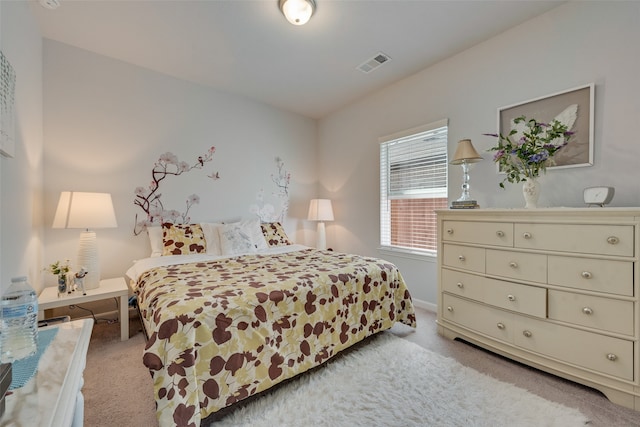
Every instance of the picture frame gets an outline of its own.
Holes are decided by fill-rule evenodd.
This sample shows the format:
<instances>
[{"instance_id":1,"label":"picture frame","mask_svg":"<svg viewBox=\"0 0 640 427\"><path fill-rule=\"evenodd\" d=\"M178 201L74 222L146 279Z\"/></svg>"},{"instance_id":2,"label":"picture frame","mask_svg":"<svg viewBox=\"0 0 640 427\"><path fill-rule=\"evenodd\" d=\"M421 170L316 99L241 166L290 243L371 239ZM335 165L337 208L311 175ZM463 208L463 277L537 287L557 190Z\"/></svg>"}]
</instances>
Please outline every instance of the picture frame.
<instances>
[{"instance_id":1,"label":"picture frame","mask_svg":"<svg viewBox=\"0 0 640 427\"><path fill-rule=\"evenodd\" d=\"M526 101L498 108L498 133L505 136L509 135L513 119L524 115L527 119L535 119L539 122L548 123L556 119L562 122L568 121L573 124L568 130L574 133L568 145L557 152L553 158L555 164L547 168L568 168L592 166L594 153L594 110L595 88L594 82L586 85ZM577 111L573 106L577 106Z\"/></svg>"}]
</instances>

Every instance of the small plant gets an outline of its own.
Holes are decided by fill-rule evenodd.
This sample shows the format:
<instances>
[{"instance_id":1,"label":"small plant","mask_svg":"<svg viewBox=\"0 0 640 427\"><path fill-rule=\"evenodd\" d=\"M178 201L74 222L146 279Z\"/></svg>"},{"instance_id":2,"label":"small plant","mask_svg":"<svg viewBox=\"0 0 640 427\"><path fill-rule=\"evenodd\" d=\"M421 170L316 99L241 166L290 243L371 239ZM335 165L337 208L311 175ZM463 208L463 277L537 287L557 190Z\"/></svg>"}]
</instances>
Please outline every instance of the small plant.
<instances>
[{"instance_id":1,"label":"small plant","mask_svg":"<svg viewBox=\"0 0 640 427\"><path fill-rule=\"evenodd\" d=\"M70 270L70 263L69 259L64 261L66 262L62 263L60 261L56 261L55 263L50 264L48 268L45 268L46 271L48 271L57 276L67 274Z\"/></svg>"}]
</instances>

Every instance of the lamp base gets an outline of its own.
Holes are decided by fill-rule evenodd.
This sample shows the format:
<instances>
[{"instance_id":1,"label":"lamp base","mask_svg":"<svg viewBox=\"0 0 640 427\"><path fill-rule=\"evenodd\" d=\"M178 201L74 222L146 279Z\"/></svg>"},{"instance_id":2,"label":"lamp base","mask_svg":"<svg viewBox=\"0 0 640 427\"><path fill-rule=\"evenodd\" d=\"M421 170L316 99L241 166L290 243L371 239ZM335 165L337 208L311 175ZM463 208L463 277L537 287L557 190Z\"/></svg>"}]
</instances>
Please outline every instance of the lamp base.
<instances>
[{"instance_id":1,"label":"lamp base","mask_svg":"<svg viewBox=\"0 0 640 427\"><path fill-rule=\"evenodd\" d=\"M86 276L84 278L84 288L87 290L98 288L100 283L100 267L96 237L96 233L88 230L81 233L79 243L77 261L77 269L79 270L84 267L87 272Z\"/></svg>"},{"instance_id":2,"label":"lamp base","mask_svg":"<svg viewBox=\"0 0 640 427\"><path fill-rule=\"evenodd\" d=\"M320 221L317 224L317 231L316 248L321 250L325 250L326 248L326 239L325 226L324 222Z\"/></svg>"}]
</instances>

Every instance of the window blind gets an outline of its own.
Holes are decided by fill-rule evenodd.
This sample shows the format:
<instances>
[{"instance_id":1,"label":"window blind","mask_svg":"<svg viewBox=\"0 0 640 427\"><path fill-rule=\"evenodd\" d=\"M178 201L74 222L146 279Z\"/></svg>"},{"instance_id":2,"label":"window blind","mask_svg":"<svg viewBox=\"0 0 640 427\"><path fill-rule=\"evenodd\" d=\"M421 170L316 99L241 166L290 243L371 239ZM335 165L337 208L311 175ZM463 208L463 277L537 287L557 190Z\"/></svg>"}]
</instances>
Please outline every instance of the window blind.
<instances>
[{"instance_id":1,"label":"window blind","mask_svg":"<svg viewBox=\"0 0 640 427\"><path fill-rule=\"evenodd\" d=\"M380 187L381 191L380 220L381 246L386 247L432 251L436 251L437 223L435 210L447 208L447 143L448 125L446 120L382 139L380 146Z\"/></svg>"}]
</instances>

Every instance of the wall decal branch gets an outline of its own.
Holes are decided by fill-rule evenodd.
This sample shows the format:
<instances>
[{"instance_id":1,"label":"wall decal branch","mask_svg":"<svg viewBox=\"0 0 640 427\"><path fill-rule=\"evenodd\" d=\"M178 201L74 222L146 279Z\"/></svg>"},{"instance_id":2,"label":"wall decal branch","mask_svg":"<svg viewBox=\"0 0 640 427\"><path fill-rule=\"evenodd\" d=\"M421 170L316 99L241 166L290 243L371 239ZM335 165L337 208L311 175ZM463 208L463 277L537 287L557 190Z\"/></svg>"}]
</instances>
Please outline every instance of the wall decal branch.
<instances>
[{"instance_id":1,"label":"wall decal branch","mask_svg":"<svg viewBox=\"0 0 640 427\"><path fill-rule=\"evenodd\" d=\"M258 216L262 222L283 222L289 207L289 186L291 176L289 172L284 169L284 162L280 157L276 157L275 160L278 170L277 174L272 174L271 178L278 190L272 193L280 200L280 208L278 213L272 204L264 203L264 189L260 189L256 197L258 203L251 206L250 211Z\"/></svg>"},{"instance_id":2,"label":"wall decal branch","mask_svg":"<svg viewBox=\"0 0 640 427\"><path fill-rule=\"evenodd\" d=\"M137 213L135 218L134 235L137 235L146 230L147 226L158 225L165 223L186 223L190 222L189 211L193 205L199 203L201 198L196 194L190 195L186 200L186 207L184 212L165 209L161 199L162 195L159 191L161 182L170 176L177 176L195 169L202 169L206 163L211 161L216 147L211 147L206 153L198 157L196 161L192 164L179 160L177 156L170 152L163 153L154 165L152 171L152 181L147 188L140 186L135 189L134 205L139 207L145 212L145 218L139 221ZM215 180L220 178L219 173L215 172L206 176Z\"/></svg>"}]
</instances>

